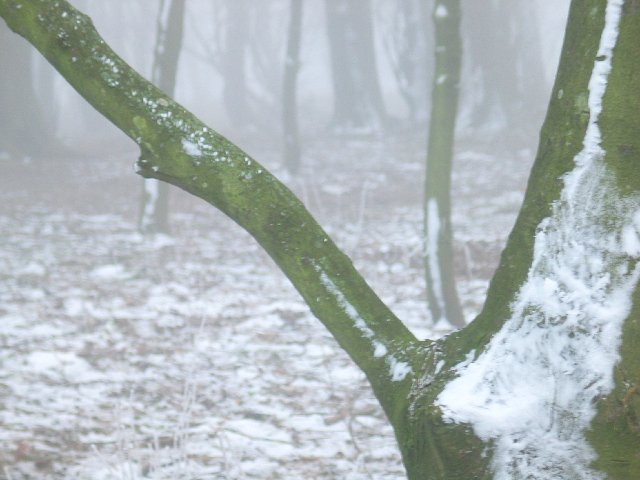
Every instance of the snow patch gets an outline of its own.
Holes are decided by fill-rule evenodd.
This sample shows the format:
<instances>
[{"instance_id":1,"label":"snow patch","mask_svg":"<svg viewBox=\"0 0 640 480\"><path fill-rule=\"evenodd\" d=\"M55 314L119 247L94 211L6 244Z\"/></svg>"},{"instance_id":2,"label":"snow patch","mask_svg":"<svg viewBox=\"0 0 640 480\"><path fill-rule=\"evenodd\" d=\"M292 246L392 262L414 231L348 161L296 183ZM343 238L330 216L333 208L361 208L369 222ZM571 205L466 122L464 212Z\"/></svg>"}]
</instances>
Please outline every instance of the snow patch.
<instances>
[{"instance_id":1,"label":"snow patch","mask_svg":"<svg viewBox=\"0 0 640 480\"><path fill-rule=\"evenodd\" d=\"M564 177L564 187L559 200L552 207L552 214L539 225L534 244L534 258L527 278L511 307L511 317L475 361L457 367L459 376L447 385L438 398L446 420L471 424L477 436L494 444L493 469L497 480L517 478L577 478L585 480L603 479L602 475L588 468L596 455L583 434L596 414L595 401L614 387L613 368L617 361L622 327L632 307L631 296L639 277L638 258L640 254L640 198L621 198L602 160L605 153L600 144L601 133L597 124L617 36L622 0L608 0L605 25L589 85L590 118L581 151L575 158L576 167Z\"/></svg>"},{"instance_id":2,"label":"snow patch","mask_svg":"<svg viewBox=\"0 0 640 480\"><path fill-rule=\"evenodd\" d=\"M92 270L90 274L93 278L103 280L119 280L124 279L130 277L123 266L119 264L112 264L108 265L104 265L96 268Z\"/></svg>"},{"instance_id":3,"label":"snow patch","mask_svg":"<svg viewBox=\"0 0 640 480\"><path fill-rule=\"evenodd\" d=\"M445 5L441 4L440 4L436 7L435 12L435 17L440 19L441 18L446 18L448 15L448 11Z\"/></svg>"},{"instance_id":4,"label":"snow patch","mask_svg":"<svg viewBox=\"0 0 640 480\"><path fill-rule=\"evenodd\" d=\"M432 287L436 302L443 316L445 311L444 295L442 285L442 277L438 260L438 240L440 229L440 222L438 209L438 205L436 199L430 198L427 204L427 217L426 245L428 258L427 267L429 271ZM434 323L443 319L433 319Z\"/></svg>"},{"instance_id":5,"label":"snow patch","mask_svg":"<svg viewBox=\"0 0 640 480\"><path fill-rule=\"evenodd\" d=\"M391 381L402 381L408 374L412 372L411 367L405 362L399 362L394 356L389 356L387 362L390 367Z\"/></svg>"},{"instance_id":6,"label":"snow patch","mask_svg":"<svg viewBox=\"0 0 640 480\"><path fill-rule=\"evenodd\" d=\"M34 351L26 359L26 369L41 373L56 379L62 379L73 382L89 382L103 379L103 376L98 372L86 361L75 354L70 352L46 351Z\"/></svg>"},{"instance_id":7,"label":"snow patch","mask_svg":"<svg viewBox=\"0 0 640 480\"><path fill-rule=\"evenodd\" d=\"M365 321L359 314L356 309L346 298L336 285L322 269L319 265L315 265L314 268L320 275L320 281L330 294L335 297L338 304L345 312L353 322L354 327L361 331L364 337L372 340L373 353L374 357L379 358L384 357L386 362L389 367L389 374L392 381L402 381L412 370L410 366L405 362L400 361L392 355L388 354L388 349L382 342L374 339L375 333L367 326Z\"/></svg>"},{"instance_id":8,"label":"snow patch","mask_svg":"<svg viewBox=\"0 0 640 480\"><path fill-rule=\"evenodd\" d=\"M202 156L202 151L199 145L187 139L183 138L181 142L184 152L191 156L199 157Z\"/></svg>"}]
</instances>

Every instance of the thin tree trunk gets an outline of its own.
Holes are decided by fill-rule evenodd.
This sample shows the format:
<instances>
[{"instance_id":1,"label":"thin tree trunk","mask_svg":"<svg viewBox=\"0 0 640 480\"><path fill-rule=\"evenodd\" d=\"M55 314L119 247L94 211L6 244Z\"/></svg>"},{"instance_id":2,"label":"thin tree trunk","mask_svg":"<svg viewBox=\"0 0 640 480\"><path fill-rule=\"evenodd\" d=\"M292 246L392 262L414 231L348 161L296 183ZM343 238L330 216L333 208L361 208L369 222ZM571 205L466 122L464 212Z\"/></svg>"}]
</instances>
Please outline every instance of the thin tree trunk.
<instances>
[{"instance_id":1,"label":"thin tree trunk","mask_svg":"<svg viewBox=\"0 0 640 480\"><path fill-rule=\"evenodd\" d=\"M16 157L37 156L50 149L55 138L55 126L47 121L43 108L40 104L34 86L34 74L32 66L32 50L17 38L5 25L0 25L0 86L0 152L7 151Z\"/></svg>"},{"instance_id":2,"label":"thin tree trunk","mask_svg":"<svg viewBox=\"0 0 640 480\"><path fill-rule=\"evenodd\" d=\"M182 46L185 0L160 0L160 4L157 22L157 35L152 72L152 81L169 96L173 96L175 88L180 52ZM144 187L143 202L139 223L141 231L145 233L168 233L170 229L169 224L169 184L153 179L144 179Z\"/></svg>"},{"instance_id":3,"label":"thin tree trunk","mask_svg":"<svg viewBox=\"0 0 640 480\"><path fill-rule=\"evenodd\" d=\"M302 0L291 0L290 7L290 17L286 55L283 78L283 110L284 164L288 171L293 174L297 173L300 167L300 145L297 110L297 77L301 62L299 57L303 8Z\"/></svg>"},{"instance_id":4,"label":"thin tree trunk","mask_svg":"<svg viewBox=\"0 0 640 480\"><path fill-rule=\"evenodd\" d=\"M471 111L472 129L495 136L501 131L508 130L510 135L502 135L500 139L510 148L521 148L523 141L527 143L537 134L539 125L534 119L542 120L545 103L545 80L540 45L540 34L537 25L535 9L530 2L514 2L510 0L495 0L487 2L466 2L462 9L469 20L463 33L468 52L465 56L467 67L467 78L476 77L477 83L468 87L468 95L476 102ZM523 49L527 49L528 55L523 55Z\"/></svg>"},{"instance_id":5,"label":"thin tree trunk","mask_svg":"<svg viewBox=\"0 0 640 480\"><path fill-rule=\"evenodd\" d=\"M248 89L246 83L246 64L248 32L250 23L247 19L252 4L246 0L234 0L226 3L227 15L225 33L224 50L222 54L221 70L224 76L223 97L224 106L233 126L237 128L244 128L252 122L251 113L248 98Z\"/></svg>"},{"instance_id":6,"label":"thin tree trunk","mask_svg":"<svg viewBox=\"0 0 640 480\"><path fill-rule=\"evenodd\" d=\"M459 28L460 22L460 0L437 0L434 5L433 18L435 29L435 67L432 88L432 105L427 156L424 210L425 265L428 306L433 322L444 321L461 328L465 324L456 289L453 252L453 237L451 225L451 177L462 50Z\"/></svg>"},{"instance_id":7,"label":"thin tree trunk","mask_svg":"<svg viewBox=\"0 0 640 480\"><path fill-rule=\"evenodd\" d=\"M388 121L379 85L373 36L373 30L370 0L326 0L327 25L334 96L334 111L332 123L337 131L345 133L369 133L382 127Z\"/></svg>"}]
</instances>

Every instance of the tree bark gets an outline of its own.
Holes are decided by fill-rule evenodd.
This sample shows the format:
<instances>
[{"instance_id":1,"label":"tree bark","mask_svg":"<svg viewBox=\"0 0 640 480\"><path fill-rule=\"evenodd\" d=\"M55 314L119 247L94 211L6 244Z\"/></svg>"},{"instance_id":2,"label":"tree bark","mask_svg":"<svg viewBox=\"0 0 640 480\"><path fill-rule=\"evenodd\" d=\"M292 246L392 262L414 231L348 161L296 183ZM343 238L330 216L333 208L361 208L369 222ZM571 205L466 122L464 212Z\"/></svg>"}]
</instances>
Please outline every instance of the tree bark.
<instances>
[{"instance_id":1,"label":"tree bark","mask_svg":"<svg viewBox=\"0 0 640 480\"><path fill-rule=\"evenodd\" d=\"M640 271L640 100L637 95L640 88L640 13L634 0L582 0L572 5L560 67L525 200L480 316L464 329L436 342L419 342L382 303L290 191L241 150L202 123L127 66L99 37L88 18L62 0L0 0L0 14L11 28L29 40L87 100L140 146L139 174L167 181L213 204L250 232L283 270L319 318L367 376L396 433L409 479L532 478L631 479L640 471L639 387L640 381L640 293L637 288Z\"/></svg>"},{"instance_id":2,"label":"tree bark","mask_svg":"<svg viewBox=\"0 0 640 480\"><path fill-rule=\"evenodd\" d=\"M454 271L453 240L451 221L451 178L454 142L462 50L459 28L460 24L460 0L435 0L433 14L433 21L435 28L435 65L432 89L432 104L427 155L424 208L425 267L428 306L433 322L445 321L456 327L463 327L465 322L458 298Z\"/></svg>"}]
</instances>

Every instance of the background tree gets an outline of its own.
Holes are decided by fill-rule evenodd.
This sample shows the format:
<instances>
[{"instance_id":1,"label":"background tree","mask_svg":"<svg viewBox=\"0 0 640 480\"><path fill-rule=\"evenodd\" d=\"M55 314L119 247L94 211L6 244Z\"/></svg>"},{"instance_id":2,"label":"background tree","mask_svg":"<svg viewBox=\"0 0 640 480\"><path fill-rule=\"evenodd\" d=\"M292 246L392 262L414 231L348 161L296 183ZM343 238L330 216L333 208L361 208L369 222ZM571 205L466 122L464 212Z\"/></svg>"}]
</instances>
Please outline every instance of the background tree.
<instances>
[{"instance_id":1,"label":"background tree","mask_svg":"<svg viewBox=\"0 0 640 480\"><path fill-rule=\"evenodd\" d=\"M463 37L465 50L464 73L468 110L471 129L481 133L494 136L502 131L509 131L508 135L501 135L507 148L520 148L528 139L535 138L539 127L537 123L523 120L530 117L532 109L542 118L546 97L545 82L539 32L537 26L535 6L530 2L511 2L507 0L493 0L486 2L466 2L463 7L464 14L468 21L463 21ZM519 132L512 128L513 124L521 125ZM529 50L528 55L523 55L523 47Z\"/></svg>"},{"instance_id":2,"label":"background tree","mask_svg":"<svg viewBox=\"0 0 640 480\"><path fill-rule=\"evenodd\" d=\"M295 173L299 170L300 158L300 145L297 112L297 76L300 65L300 60L299 56L303 8L302 0L291 0L287 47L284 69L282 94L283 104L283 110L284 162L285 166L290 173Z\"/></svg>"},{"instance_id":3,"label":"background tree","mask_svg":"<svg viewBox=\"0 0 640 480\"><path fill-rule=\"evenodd\" d=\"M223 91L223 100L226 111L232 123L236 127L245 125L251 121L251 110L248 102L249 98L246 82L246 58L248 45L249 19L247 12L250 7L248 0L241 0L234 2L227 2L226 7L227 16L225 26L224 46L221 50L221 70L225 75Z\"/></svg>"},{"instance_id":4,"label":"background tree","mask_svg":"<svg viewBox=\"0 0 640 480\"><path fill-rule=\"evenodd\" d=\"M0 151L4 150L15 156L37 156L53 145L55 138L55 125L52 118L47 118L45 108L35 87L36 81L32 58L31 49L13 35L11 31L4 25L0 25L0 63L4 66L0 71L0 83L3 87L0 91L0 108L2 112L0 124ZM51 76L45 80L52 81Z\"/></svg>"},{"instance_id":5,"label":"background tree","mask_svg":"<svg viewBox=\"0 0 640 480\"><path fill-rule=\"evenodd\" d=\"M157 24L156 42L152 72L152 82L168 95L173 95L175 87L182 41L185 6L185 0L160 0ZM140 229L145 233L169 233L168 213L169 203L169 185L154 179L145 179L143 201L140 218Z\"/></svg>"},{"instance_id":6,"label":"background tree","mask_svg":"<svg viewBox=\"0 0 640 480\"><path fill-rule=\"evenodd\" d=\"M254 161L134 72L103 43L89 20L65 2L0 0L0 14L12 28L32 42L81 94L141 147L140 174L170 182L217 206L253 235L282 269L320 319L367 376L396 433L409 478L598 478L629 479L639 471L638 446L639 371L640 297L637 287L640 269L640 176L636 167L640 148L639 100L640 64L635 41L640 33L640 13L633 2L592 0L572 3L562 60L525 201L491 285L483 312L466 328L437 342L418 341L382 303L291 192Z\"/></svg>"},{"instance_id":7,"label":"background tree","mask_svg":"<svg viewBox=\"0 0 640 480\"><path fill-rule=\"evenodd\" d=\"M459 328L464 325L464 319L457 295L453 259L453 245L451 219L451 177L462 51L459 28L460 22L460 4L458 0L438 0L434 3L433 18L435 37L435 66L432 87L432 104L427 157L424 208L425 265L428 306L434 322L444 320Z\"/></svg>"},{"instance_id":8,"label":"background tree","mask_svg":"<svg viewBox=\"0 0 640 480\"><path fill-rule=\"evenodd\" d=\"M429 13L432 9L433 1L409 0L401 2L394 2L385 9L379 4L375 6L376 13L388 21L388 26L383 35L385 50L401 97L406 105L408 113L408 119L412 124L425 122L429 113L429 102L428 93L424 87L432 72L432 68L430 52L433 44L431 29L425 28L429 23ZM381 28L385 26L383 22Z\"/></svg>"},{"instance_id":9,"label":"background tree","mask_svg":"<svg viewBox=\"0 0 640 480\"><path fill-rule=\"evenodd\" d=\"M382 127L388 120L378 80L377 66L373 34L371 6L370 0L327 0L325 4L327 17L327 29L330 51L331 68L334 94L334 110L332 124L337 131L352 132L368 131Z\"/></svg>"}]
</instances>

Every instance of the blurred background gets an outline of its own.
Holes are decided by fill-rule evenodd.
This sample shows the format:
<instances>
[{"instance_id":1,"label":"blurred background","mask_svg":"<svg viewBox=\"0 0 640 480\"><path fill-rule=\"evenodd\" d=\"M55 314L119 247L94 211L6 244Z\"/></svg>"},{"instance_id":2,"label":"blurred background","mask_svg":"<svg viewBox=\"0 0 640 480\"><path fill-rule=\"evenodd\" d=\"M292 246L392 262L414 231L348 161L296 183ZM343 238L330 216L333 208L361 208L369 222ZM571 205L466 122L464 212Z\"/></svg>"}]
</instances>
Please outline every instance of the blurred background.
<instances>
[{"instance_id":1,"label":"blurred background","mask_svg":"<svg viewBox=\"0 0 640 480\"><path fill-rule=\"evenodd\" d=\"M178 48L174 97L206 122L242 145L244 141L273 145L281 140L285 64L292 20L300 22L297 98L302 143L336 135L392 135L407 131L425 131L429 118L434 48L430 0L368 0L336 1L307 0L296 10L299 20L292 19L292 0L185 0L180 11L169 12L172 1L103 2L76 0L72 3L91 16L98 30L119 55L150 80L159 41ZM462 2L463 67L457 129L462 138L533 149L555 72L569 2L488 0ZM0 32L2 41L1 147L7 153L35 156L55 145L84 153L123 141L121 135L75 93L37 53L2 24ZM158 23L180 23L183 27L169 32L170 38L160 39Z\"/></svg>"}]
</instances>

